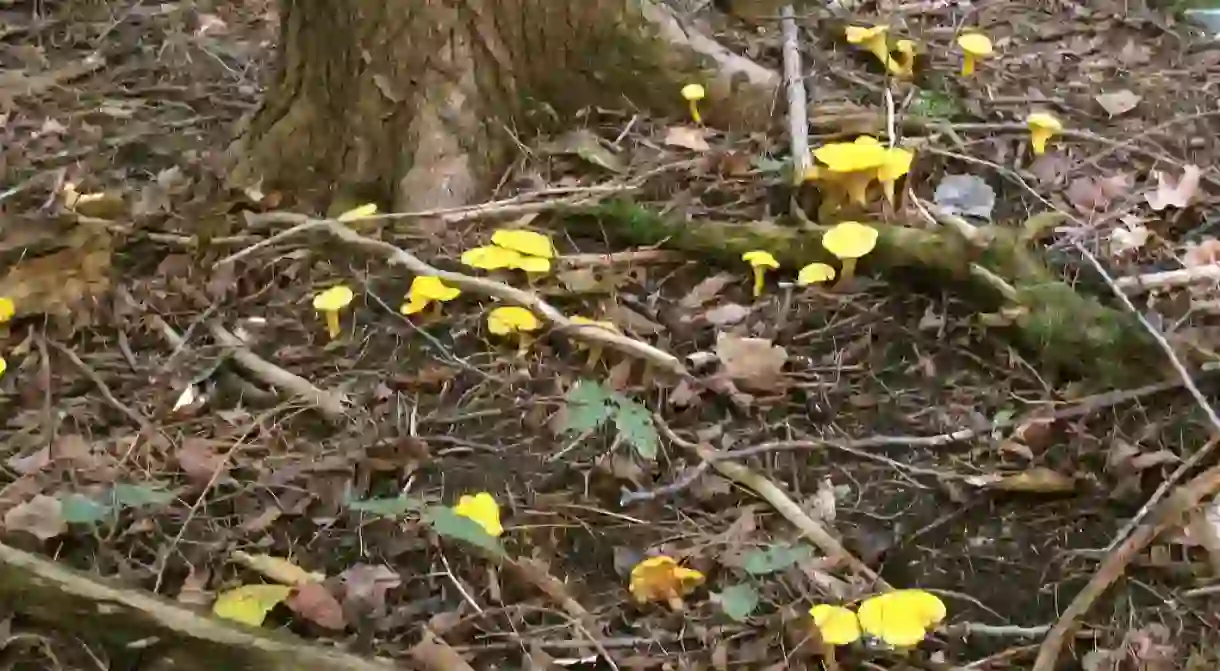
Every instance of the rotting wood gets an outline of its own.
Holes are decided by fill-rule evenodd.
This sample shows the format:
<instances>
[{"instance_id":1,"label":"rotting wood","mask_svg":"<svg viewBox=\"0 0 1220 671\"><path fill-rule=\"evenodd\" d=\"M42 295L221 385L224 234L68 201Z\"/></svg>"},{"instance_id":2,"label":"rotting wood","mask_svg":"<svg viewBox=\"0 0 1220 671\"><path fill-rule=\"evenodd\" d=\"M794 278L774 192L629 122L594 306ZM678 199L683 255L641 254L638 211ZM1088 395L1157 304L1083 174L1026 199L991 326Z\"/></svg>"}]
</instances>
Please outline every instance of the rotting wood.
<instances>
[{"instance_id":1,"label":"rotting wood","mask_svg":"<svg viewBox=\"0 0 1220 671\"><path fill-rule=\"evenodd\" d=\"M404 668L385 661L365 659L308 643L290 635L232 625L196 613L184 607L140 591L120 588L106 581L75 572L56 563L0 543L0 602L20 615L107 645L118 651L144 649L143 658L171 660L157 667L185 671L358 671L391 671Z\"/></svg>"}]
</instances>

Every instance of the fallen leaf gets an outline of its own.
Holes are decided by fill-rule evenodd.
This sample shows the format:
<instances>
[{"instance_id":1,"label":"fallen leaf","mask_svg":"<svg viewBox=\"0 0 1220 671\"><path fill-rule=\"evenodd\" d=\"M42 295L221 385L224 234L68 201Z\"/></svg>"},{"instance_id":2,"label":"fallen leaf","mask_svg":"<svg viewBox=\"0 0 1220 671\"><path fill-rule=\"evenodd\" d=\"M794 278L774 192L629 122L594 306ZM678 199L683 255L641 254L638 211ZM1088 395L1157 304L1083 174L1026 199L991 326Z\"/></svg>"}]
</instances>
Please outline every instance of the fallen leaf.
<instances>
[{"instance_id":1,"label":"fallen leaf","mask_svg":"<svg viewBox=\"0 0 1220 671\"><path fill-rule=\"evenodd\" d=\"M401 576L385 565L356 564L342 572L339 576L345 587L344 602L356 605L375 614L384 612L386 605L386 592L401 585Z\"/></svg>"},{"instance_id":2,"label":"fallen leaf","mask_svg":"<svg viewBox=\"0 0 1220 671\"><path fill-rule=\"evenodd\" d=\"M679 304L683 309L692 310L700 308L718 296L726 286L736 279L735 275L728 273L718 273L701 281L692 288L689 293L680 300Z\"/></svg>"},{"instance_id":3,"label":"fallen leaf","mask_svg":"<svg viewBox=\"0 0 1220 671\"><path fill-rule=\"evenodd\" d=\"M687 126L673 126L668 128L663 140L664 144L688 149L701 152L708 151L710 147L705 138L705 132L702 128Z\"/></svg>"},{"instance_id":4,"label":"fallen leaf","mask_svg":"<svg viewBox=\"0 0 1220 671\"><path fill-rule=\"evenodd\" d=\"M1128 89L1123 89L1115 92L1098 94L1095 98L1097 102L1107 113L1112 118L1119 116L1134 109L1143 98Z\"/></svg>"},{"instance_id":5,"label":"fallen leaf","mask_svg":"<svg viewBox=\"0 0 1220 671\"><path fill-rule=\"evenodd\" d=\"M292 587L281 585L247 585L221 593L213 605L213 614L221 618L257 627L262 625L268 613L277 605L285 600L292 591Z\"/></svg>"},{"instance_id":6,"label":"fallen leaf","mask_svg":"<svg viewBox=\"0 0 1220 671\"><path fill-rule=\"evenodd\" d=\"M190 566L189 571L176 598L178 602L191 605L204 606L210 605L213 601L213 597L206 592L206 586L211 574L207 568L201 568L197 570L194 566Z\"/></svg>"},{"instance_id":7,"label":"fallen leaf","mask_svg":"<svg viewBox=\"0 0 1220 671\"><path fill-rule=\"evenodd\" d=\"M231 556L233 561L258 572L268 578L282 584L293 586L298 586L321 581L325 579L325 575L320 573L308 572L286 559L263 554L257 555L251 555L242 551L234 551Z\"/></svg>"},{"instance_id":8,"label":"fallen leaf","mask_svg":"<svg viewBox=\"0 0 1220 671\"><path fill-rule=\"evenodd\" d=\"M721 332L717 337L716 353L726 374L744 389L756 391L774 391L782 385L783 379L782 370L789 356L783 346L774 345L770 339L752 338L744 338Z\"/></svg>"},{"instance_id":9,"label":"fallen leaf","mask_svg":"<svg viewBox=\"0 0 1220 671\"><path fill-rule=\"evenodd\" d=\"M974 175L964 174L960 175L948 174L942 178L934 193L934 202L952 214L977 217L986 220L990 220L996 199L995 193L985 180Z\"/></svg>"},{"instance_id":10,"label":"fallen leaf","mask_svg":"<svg viewBox=\"0 0 1220 671\"><path fill-rule=\"evenodd\" d=\"M218 453L214 447L215 442L207 439L193 437L185 439L174 455L183 472L198 485L206 485L213 481L214 476L218 480L228 473L222 473L217 477L217 471L227 471L226 458L224 454Z\"/></svg>"},{"instance_id":11,"label":"fallen leaf","mask_svg":"<svg viewBox=\"0 0 1220 671\"><path fill-rule=\"evenodd\" d=\"M560 137L551 147L551 152L555 154L566 154L575 155L589 163L613 172L622 172L625 168L622 160L613 152L606 147L598 136L588 129L578 129L567 133Z\"/></svg>"},{"instance_id":12,"label":"fallen leaf","mask_svg":"<svg viewBox=\"0 0 1220 671\"><path fill-rule=\"evenodd\" d=\"M347 625L342 606L324 585L320 583L307 583L297 588L286 602L287 606L302 617L315 623L324 628L339 631L345 629Z\"/></svg>"},{"instance_id":13,"label":"fallen leaf","mask_svg":"<svg viewBox=\"0 0 1220 671\"><path fill-rule=\"evenodd\" d=\"M1020 473L1002 478L986 485L989 489L1001 491L1050 494L1075 492L1076 482L1075 478L1064 475L1048 468L1036 467Z\"/></svg>"},{"instance_id":14,"label":"fallen leaf","mask_svg":"<svg viewBox=\"0 0 1220 671\"><path fill-rule=\"evenodd\" d=\"M1184 208L1189 205L1198 189L1202 171L1196 165L1186 165L1180 178L1175 179L1160 171L1156 171L1157 186L1154 191L1146 195L1147 202L1152 210L1159 212L1169 207Z\"/></svg>"},{"instance_id":15,"label":"fallen leaf","mask_svg":"<svg viewBox=\"0 0 1220 671\"><path fill-rule=\"evenodd\" d=\"M40 494L31 499L12 508L4 515L4 527L10 531L24 531L44 541L59 536L67 531L68 525L62 514L62 504L58 499Z\"/></svg>"},{"instance_id":16,"label":"fallen leaf","mask_svg":"<svg viewBox=\"0 0 1220 671\"><path fill-rule=\"evenodd\" d=\"M751 313L751 309L736 303L728 303L707 311L704 315L704 319L716 326L726 326L736 324L742 321Z\"/></svg>"},{"instance_id":17,"label":"fallen leaf","mask_svg":"<svg viewBox=\"0 0 1220 671\"><path fill-rule=\"evenodd\" d=\"M1045 185L1053 185L1059 183L1069 168L1071 161L1066 152L1047 152L1036 158L1028 166L1028 171L1035 176L1039 183Z\"/></svg>"},{"instance_id":18,"label":"fallen leaf","mask_svg":"<svg viewBox=\"0 0 1220 671\"><path fill-rule=\"evenodd\" d=\"M604 318L618 325L625 330L643 336L656 335L665 332L665 328L647 317L632 309L615 302L603 311Z\"/></svg>"},{"instance_id":19,"label":"fallen leaf","mask_svg":"<svg viewBox=\"0 0 1220 671\"><path fill-rule=\"evenodd\" d=\"M1141 225L1130 227L1120 227L1113 230L1110 235L1110 252L1118 257L1141 249L1148 243L1150 233L1147 228Z\"/></svg>"}]
</instances>

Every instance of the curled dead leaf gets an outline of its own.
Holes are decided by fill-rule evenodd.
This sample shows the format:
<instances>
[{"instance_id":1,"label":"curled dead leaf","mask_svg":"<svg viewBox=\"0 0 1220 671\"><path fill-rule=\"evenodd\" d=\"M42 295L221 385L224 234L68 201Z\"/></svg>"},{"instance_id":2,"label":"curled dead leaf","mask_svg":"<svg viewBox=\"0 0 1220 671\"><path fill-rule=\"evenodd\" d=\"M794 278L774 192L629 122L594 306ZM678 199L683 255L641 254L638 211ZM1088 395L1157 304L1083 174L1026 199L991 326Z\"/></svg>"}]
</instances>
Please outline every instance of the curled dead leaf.
<instances>
[{"instance_id":1,"label":"curled dead leaf","mask_svg":"<svg viewBox=\"0 0 1220 671\"><path fill-rule=\"evenodd\" d=\"M775 391L784 385L783 371L788 355L782 346L774 345L771 340L758 338L744 338L724 333L718 335L716 347L716 354L721 363L723 371L743 388L749 391Z\"/></svg>"},{"instance_id":2,"label":"curled dead leaf","mask_svg":"<svg viewBox=\"0 0 1220 671\"><path fill-rule=\"evenodd\" d=\"M1146 200L1151 209L1158 212L1170 207L1185 208L1189 206L1194 198L1199 186L1202 174L1201 168L1188 164L1183 167L1183 171L1180 177L1175 178L1162 171L1156 172L1157 186L1154 191L1146 195Z\"/></svg>"}]
</instances>

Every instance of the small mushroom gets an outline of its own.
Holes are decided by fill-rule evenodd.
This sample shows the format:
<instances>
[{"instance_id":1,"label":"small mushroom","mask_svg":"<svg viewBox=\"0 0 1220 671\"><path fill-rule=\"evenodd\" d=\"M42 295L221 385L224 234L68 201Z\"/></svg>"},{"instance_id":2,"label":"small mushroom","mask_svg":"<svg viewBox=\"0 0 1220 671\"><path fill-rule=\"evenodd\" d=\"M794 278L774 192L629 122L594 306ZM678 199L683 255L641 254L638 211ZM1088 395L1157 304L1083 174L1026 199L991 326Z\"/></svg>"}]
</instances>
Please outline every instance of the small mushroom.
<instances>
[{"instance_id":1,"label":"small mushroom","mask_svg":"<svg viewBox=\"0 0 1220 671\"><path fill-rule=\"evenodd\" d=\"M496 246L514 251L526 256L550 259L555 257L555 250L551 240L548 236L536 232L520 229L499 229L493 233L492 242Z\"/></svg>"},{"instance_id":2,"label":"small mushroom","mask_svg":"<svg viewBox=\"0 0 1220 671\"><path fill-rule=\"evenodd\" d=\"M855 612L845 607L826 604L817 604L810 609L809 613L821 643L821 650L827 671L835 671L839 668L836 658L835 647L841 645L848 645L858 640L861 635L860 623Z\"/></svg>"},{"instance_id":3,"label":"small mushroom","mask_svg":"<svg viewBox=\"0 0 1220 671\"><path fill-rule=\"evenodd\" d=\"M836 286L841 287L852 279L857 260L873 250L877 242L878 232L874 227L856 222L848 221L839 224L826 231L822 238L822 246L842 262L839 282Z\"/></svg>"},{"instance_id":4,"label":"small mushroom","mask_svg":"<svg viewBox=\"0 0 1220 671\"><path fill-rule=\"evenodd\" d=\"M472 520L491 536L498 537L503 534L500 509L493 496L486 492L481 492L474 495L463 495L452 509L455 514Z\"/></svg>"},{"instance_id":5,"label":"small mushroom","mask_svg":"<svg viewBox=\"0 0 1220 671\"><path fill-rule=\"evenodd\" d=\"M535 315L528 309L517 306L506 306L493 309L489 314L487 319L489 331L493 334L502 336L517 335L519 343L518 355L523 356L528 349L530 342L528 334L540 328L541 323Z\"/></svg>"},{"instance_id":6,"label":"small mushroom","mask_svg":"<svg viewBox=\"0 0 1220 671\"><path fill-rule=\"evenodd\" d=\"M833 267L825 263L815 262L802 267L798 273L796 285L801 286L809 286L814 284L818 284L834 280L836 273Z\"/></svg>"},{"instance_id":7,"label":"small mushroom","mask_svg":"<svg viewBox=\"0 0 1220 671\"><path fill-rule=\"evenodd\" d=\"M901 39L895 42L895 51L899 53L900 58L890 57L890 71L894 76L902 78L909 78L913 76L916 54L917 45L913 40L905 39Z\"/></svg>"},{"instance_id":8,"label":"small mushroom","mask_svg":"<svg viewBox=\"0 0 1220 671\"><path fill-rule=\"evenodd\" d=\"M877 179L882 185L884 193L891 206L895 204L895 187L898 180L909 172L914 159L914 152L900 147L888 148L883 164L877 170Z\"/></svg>"},{"instance_id":9,"label":"small mushroom","mask_svg":"<svg viewBox=\"0 0 1220 671\"><path fill-rule=\"evenodd\" d=\"M830 143L819 148L813 152L816 159L827 167L823 180L841 185L852 201L861 206L866 205L868 188L887 158L887 149L871 136L860 136L853 142Z\"/></svg>"},{"instance_id":10,"label":"small mushroom","mask_svg":"<svg viewBox=\"0 0 1220 671\"><path fill-rule=\"evenodd\" d=\"M0 297L0 324L10 322L15 315L15 303L10 297Z\"/></svg>"},{"instance_id":11,"label":"small mushroom","mask_svg":"<svg viewBox=\"0 0 1220 671\"><path fill-rule=\"evenodd\" d=\"M890 68L890 58L887 40L888 26L879 25L871 27L849 26L845 28L845 37L849 43L863 48L873 54L881 63L883 67Z\"/></svg>"},{"instance_id":12,"label":"small mushroom","mask_svg":"<svg viewBox=\"0 0 1220 671\"><path fill-rule=\"evenodd\" d=\"M1063 126L1057 118L1048 113L1036 112L1030 114L1027 118L1027 124L1030 130L1032 147L1034 155L1041 155L1045 153L1047 142L1057 134L1063 130Z\"/></svg>"},{"instance_id":13,"label":"small mushroom","mask_svg":"<svg viewBox=\"0 0 1220 671\"><path fill-rule=\"evenodd\" d=\"M0 357L0 376L3 376L7 369L7 363L5 357Z\"/></svg>"},{"instance_id":14,"label":"small mushroom","mask_svg":"<svg viewBox=\"0 0 1220 671\"><path fill-rule=\"evenodd\" d=\"M858 616L860 627L864 632L879 639L894 647L905 648L916 645L925 638L929 630L944 619L947 613L944 603L936 596L923 590L908 589L888 592L865 600L859 607Z\"/></svg>"},{"instance_id":15,"label":"small mushroom","mask_svg":"<svg viewBox=\"0 0 1220 671\"><path fill-rule=\"evenodd\" d=\"M433 276L418 276L413 279L408 292L407 301L403 303L400 309L401 314L408 315L419 313L429 305L434 303L438 312L442 303L452 300L462 294L459 289L446 285L440 278Z\"/></svg>"},{"instance_id":16,"label":"small mushroom","mask_svg":"<svg viewBox=\"0 0 1220 671\"><path fill-rule=\"evenodd\" d=\"M751 265L753 276L753 296L756 298L760 297L763 292L764 284L764 277L767 269L775 269L779 267L779 263L772 254L764 250L753 250L745 252L742 256L742 259Z\"/></svg>"},{"instance_id":17,"label":"small mushroom","mask_svg":"<svg viewBox=\"0 0 1220 671\"><path fill-rule=\"evenodd\" d=\"M314 309L323 313L326 322L328 334L331 340L337 338L340 332L339 312L350 304L354 297L352 290L344 285L337 285L317 294L312 301Z\"/></svg>"},{"instance_id":18,"label":"small mushroom","mask_svg":"<svg viewBox=\"0 0 1220 671\"><path fill-rule=\"evenodd\" d=\"M705 582L704 574L696 570L681 567L673 558L666 556L657 556L643 560L633 567L630 575L629 590L638 604L642 604L655 601L665 601L673 611L684 611L683 598Z\"/></svg>"},{"instance_id":19,"label":"small mushroom","mask_svg":"<svg viewBox=\"0 0 1220 671\"><path fill-rule=\"evenodd\" d=\"M704 99L706 95L705 89L702 85L695 83L691 83L682 87L681 92L682 97L688 102L691 116L693 120L696 124L702 124L702 118L698 108L698 101Z\"/></svg>"},{"instance_id":20,"label":"small mushroom","mask_svg":"<svg viewBox=\"0 0 1220 671\"><path fill-rule=\"evenodd\" d=\"M973 75L978 60L985 58L993 54L993 46L991 40L985 35L978 33L964 33L958 37L957 43L963 52L963 61L961 76L965 77Z\"/></svg>"},{"instance_id":21,"label":"small mushroom","mask_svg":"<svg viewBox=\"0 0 1220 671\"><path fill-rule=\"evenodd\" d=\"M507 268L515 268L520 264L522 255L518 252L497 246L492 245L473 248L465 251L460 258L463 264L482 270L495 270Z\"/></svg>"},{"instance_id":22,"label":"small mushroom","mask_svg":"<svg viewBox=\"0 0 1220 671\"><path fill-rule=\"evenodd\" d=\"M580 316L573 316L570 319L573 324L595 327L605 329L617 333L621 332L614 323L607 321L599 321ZM603 352L603 346L599 343L593 343L588 345L589 355L586 365L587 369L591 370L595 368L601 357Z\"/></svg>"}]
</instances>

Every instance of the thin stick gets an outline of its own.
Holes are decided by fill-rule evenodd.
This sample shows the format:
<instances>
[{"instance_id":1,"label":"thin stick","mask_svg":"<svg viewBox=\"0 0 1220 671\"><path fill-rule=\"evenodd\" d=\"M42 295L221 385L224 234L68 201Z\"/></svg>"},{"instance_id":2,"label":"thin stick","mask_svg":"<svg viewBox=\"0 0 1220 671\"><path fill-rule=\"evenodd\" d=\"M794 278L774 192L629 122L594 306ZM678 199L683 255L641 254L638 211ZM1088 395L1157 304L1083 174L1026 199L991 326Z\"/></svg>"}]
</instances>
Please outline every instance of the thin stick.
<instances>
[{"instance_id":1,"label":"thin stick","mask_svg":"<svg viewBox=\"0 0 1220 671\"><path fill-rule=\"evenodd\" d=\"M1215 282L1220 281L1220 264L1208 264L1195 267L1120 278L1115 279L1115 284L1128 295L1139 295L1153 290L1203 282Z\"/></svg>"},{"instance_id":2,"label":"thin stick","mask_svg":"<svg viewBox=\"0 0 1220 671\"><path fill-rule=\"evenodd\" d=\"M781 8L782 52L784 76L786 83L790 148L793 164L793 184L800 184L811 163L808 134L808 100L802 68L798 31L793 7L789 4Z\"/></svg>"},{"instance_id":3,"label":"thin stick","mask_svg":"<svg viewBox=\"0 0 1220 671\"><path fill-rule=\"evenodd\" d=\"M53 340L47 340L53 347L71 361L97 388L102 397L112 406L128 418L141 430L151 434L155 431L150 422L142 415L116 398L109 387L96 371L82 360L75 352L63 345Z\"/></svg>"},{"instance_id":4,"label":"thin stick","mask_svg":"<svg viewBox=\"0 0 1220 671\"><path fill-rule=\"evenodd\" d=\"M1078 619L1086 613L1092 605L1124 572L1130 561L1162 532L1181 525L1186 514L1220 487L1220 466L1216 466L1200 474L1188 482L1179 486L1170 497L1158 505L1152 518L1142 523L1124 542L1108 555L1087 584L1075 597L1061 615L1041 644L1032 671L1053 671L1056 667L1060 653L1065 641L1073 632L1078 624Z\"/></svg>"}]
</instances>

